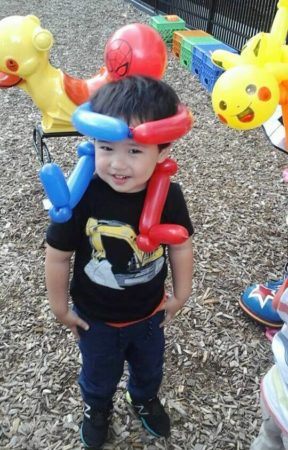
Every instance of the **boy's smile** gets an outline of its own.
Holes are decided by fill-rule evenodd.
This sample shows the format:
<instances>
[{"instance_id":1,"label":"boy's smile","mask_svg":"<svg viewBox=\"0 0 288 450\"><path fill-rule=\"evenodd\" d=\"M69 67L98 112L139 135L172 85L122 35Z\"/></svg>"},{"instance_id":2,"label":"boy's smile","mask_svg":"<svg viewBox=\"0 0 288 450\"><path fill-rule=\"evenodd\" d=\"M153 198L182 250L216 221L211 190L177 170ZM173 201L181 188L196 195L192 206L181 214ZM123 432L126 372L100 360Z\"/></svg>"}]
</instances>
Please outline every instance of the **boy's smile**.
<instances>
[{"instance_id":1,"label":"boy's smile","mask_svg":"<svg viewBox=\"0 0 288 450\"><path fill-rule=\"evenodd\" d=\"M131 139L115 142L97 141L95 155L96 171L100 178L105 181L108 185L116 191L126 193L131 193L138 192L146 188L147 183L155 169L157 163L161 162L167 157L169 150L165 149L160 152L157 144L147 145L137 143Z\"/></svg>"}]
</instances>

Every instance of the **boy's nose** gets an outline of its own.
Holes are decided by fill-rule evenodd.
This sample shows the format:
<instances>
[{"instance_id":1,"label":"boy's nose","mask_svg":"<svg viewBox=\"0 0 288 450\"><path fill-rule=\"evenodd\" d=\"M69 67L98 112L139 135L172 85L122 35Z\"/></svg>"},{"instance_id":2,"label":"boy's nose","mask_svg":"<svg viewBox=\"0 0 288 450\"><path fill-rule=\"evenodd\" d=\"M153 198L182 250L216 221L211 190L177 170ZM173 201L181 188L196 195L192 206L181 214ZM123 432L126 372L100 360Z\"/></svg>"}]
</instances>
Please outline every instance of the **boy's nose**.
<instances>
[{"instance_id":1,"label":"boy's nose","mask_svg":"<svg viewBox=\"0 0 288 450\"><path fill-rule=\"evenodd\" d=\"M116 170L123 170L125 169L127 165L126 166L125 158L121 157L122 156L117 156L115 155L111 162L111 167Z\"/></svg>"}]
</instances>

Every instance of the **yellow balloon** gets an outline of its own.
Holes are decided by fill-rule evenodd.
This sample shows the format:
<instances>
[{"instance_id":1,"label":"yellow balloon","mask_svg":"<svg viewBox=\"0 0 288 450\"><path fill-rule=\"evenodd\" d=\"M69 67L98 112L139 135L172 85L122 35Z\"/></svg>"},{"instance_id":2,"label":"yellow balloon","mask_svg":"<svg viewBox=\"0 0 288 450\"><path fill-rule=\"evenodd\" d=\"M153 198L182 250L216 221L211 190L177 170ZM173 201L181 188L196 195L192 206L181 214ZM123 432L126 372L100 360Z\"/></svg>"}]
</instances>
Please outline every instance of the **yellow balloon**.
<instances>
[{"instance_id":1,"label":"yellow balloon","mask_svg":"<svg viewBox=\"0 0 288 450\"><path fill-rule=\"evenodd\" d=\"M279 102L280 92L276 78L265 70L254 65L244 65L230 69L221 75L215 84L212 94L212 105L215 112L220 121L232 128L246 130L255 128L263 124L274 113Z\"/></svg>"},{"instance_id":2,"label":"yellow balloon","mask_svg":"<svg viewBox=\"0 0 288 450\"><path fill-rule=\"evenodd\" d=\"M280 46L276 38L272 35L268 33L260 32L247 41L241 52L241 59L243 64L256 64L257 66L264 67L266 63L272 63L282 61L283 51L283 46Z\"/></svg>"}]
</instances>

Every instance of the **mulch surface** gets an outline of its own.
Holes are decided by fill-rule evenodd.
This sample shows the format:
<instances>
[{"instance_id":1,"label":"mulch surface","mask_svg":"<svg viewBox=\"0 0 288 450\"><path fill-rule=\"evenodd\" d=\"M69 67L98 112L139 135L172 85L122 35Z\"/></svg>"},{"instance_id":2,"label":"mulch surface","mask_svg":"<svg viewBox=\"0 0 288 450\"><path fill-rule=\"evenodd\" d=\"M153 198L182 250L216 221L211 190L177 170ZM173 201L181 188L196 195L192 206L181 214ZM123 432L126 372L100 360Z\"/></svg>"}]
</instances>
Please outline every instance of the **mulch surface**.
<instances>
[{"instance_id":1,"label":"mulch surface","mask_svg":"<svg viewBox=\"0 0 288 450\"><path fill-rule=\"evenodd\" d=\"M287 186L283 183L281 174L288 161L287 156L273 148L261 129L244 132L228 129L219 123L212 110L210 97L196 78L182 68L173 54L169 52L169 63L165 78L176 90L181 100L191 108L195 117L195 125L192 131L174 146L173 155L181 166L176 177L182 184L195 228L195 279L191 298L178 316L166 329L167 345L165 372L161 396L172 419L172 435L169 441L158 440L148 435L128 410L124 398L127 370L124 375L116 395L111 433L104 450L151 450L155 449L184 450L247 450L260 425L259 396L259 381L273 360L269 341L264 336L263 328L245 316L238 306L240 295L247 285L273 278L280 278L287 255L287 227L284 222L287 211ZM32 143L32 129L41 119L39 112L24 91L14 88L1 91L0 128L1 178L0 275L0 349L1 353L0 376L0 449L42 450L80 450L79 429L82 413L82 405L77 380L79 369L79 353L72 335L54 320L49 310L44 284L44 239L49 217L42 204L44 195L38 176L40 167ZM41 18L42 25L53 33L56 41L51 51L51 63L72 75L88 79L103 63L104 47L111 33L127 23L149 22L149 17L128 3L119 0L77 1L1 0L1 16L33 14ZM75 165L77 138L49 139L48 146L54 159L68 174Z\"/></svg>"}]
</instances>

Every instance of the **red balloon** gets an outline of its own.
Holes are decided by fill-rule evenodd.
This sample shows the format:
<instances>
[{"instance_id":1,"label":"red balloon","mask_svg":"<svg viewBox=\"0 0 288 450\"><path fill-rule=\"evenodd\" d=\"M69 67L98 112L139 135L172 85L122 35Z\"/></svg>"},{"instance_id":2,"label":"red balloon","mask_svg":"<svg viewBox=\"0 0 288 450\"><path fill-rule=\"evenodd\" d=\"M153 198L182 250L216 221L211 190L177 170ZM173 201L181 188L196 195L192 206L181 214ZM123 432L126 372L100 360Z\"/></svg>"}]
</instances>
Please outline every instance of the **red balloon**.
<instances>
[{"instance_id":1,"label":"red balloon","mask_svg":"<svg viewBox=\"0 0 288 450\"><path fill-rule=\"evenodd\" d=\"M165 244L174 245L182 243L189 238L189 235L187 229L180 225L174 224L158 224L160 225L155 225L150 229L149 234L149 238L154 242L160 245L160 243Z\"/></svg>"},{"instance_id":2,"label":"red balloon","mask_svg":"<svg viewBox=\"0 0 288 450\"><path fill-rule=\"evenodd\" d=\"M174 245L182 243L189 237L188 232L184 227L176 224L160 224L162 214L169 188L170 182L170 177L176 173L177 169L177 163L173 160L168 158L157 166L149 182L143 209L140 219L139 228L140 232L136 239L136 242L139 249L145 252L153 252L161 243L166 244Z\"/></svg>"},{"instance_id":3,"label":"red balloon","mask_svg":"<svg viewBox=\"0 0 288 450\"><path fill-rule=\"evenodd\" d=\"M147 235L138 235L136 239L136 243L141 250L147 252L151 252L155 250L160 244L175 245L180 244L186 241L189 237L187 229L180 225L174 224L159 224L151 227Z\"/></svg>"},{"instance_id":4,"label":"red balloon","mask_svg":"<svg viewBox=\"0 0 288 450\"><path fill-rule=\"evenodd\" d=\"M155 244L155 242L151 241L151 240L148 236L144 235L138 235L136 238L136 243L139 249L146 253L153 252L159 245Z\"/></svg>"},{"instance_id":5,"label":"red balloon","mask_svg":"<svg viewBox=\"0 0 288 450\"><path fill-rule=\"evenodd\" d=\"M129 75L135 75L148 76L161 79L165 71L167 63L167 51L166 46L161 36L155 29L145 24L135 23L123 27L118 30L111 36L106 45L104 54L105 64L112 79L116 80Z\"/></svg>"},{"instance_id":6,"label":"red balloon","mask_svg":"<svg viewBox=\"0 0 288 450\"><path fill-rule=\"evenodd\" d=\"M170 182L170 177L177 172L177 163L173 160L168 158L159 164L158 164L149 182L145 200L140 219L139 228L140 234L145 234L147 235L152 226L160 223L162 213L169 188Z\"/></svg>"},{"instance_id":7,"label":"red balloon","mask_svg":"<svg viewBox=\"0 0 288 450\"><path fill-rule=\"evenodd\" d=\"M169 143L178 139L187 133L192 128L194 120L191 112L183 104L179 104L177 113L173 116L154 121L142 123L133 129L132 134L133 139L137 142L147 144L160 144Z\"/></svg>"}]
</instances>

